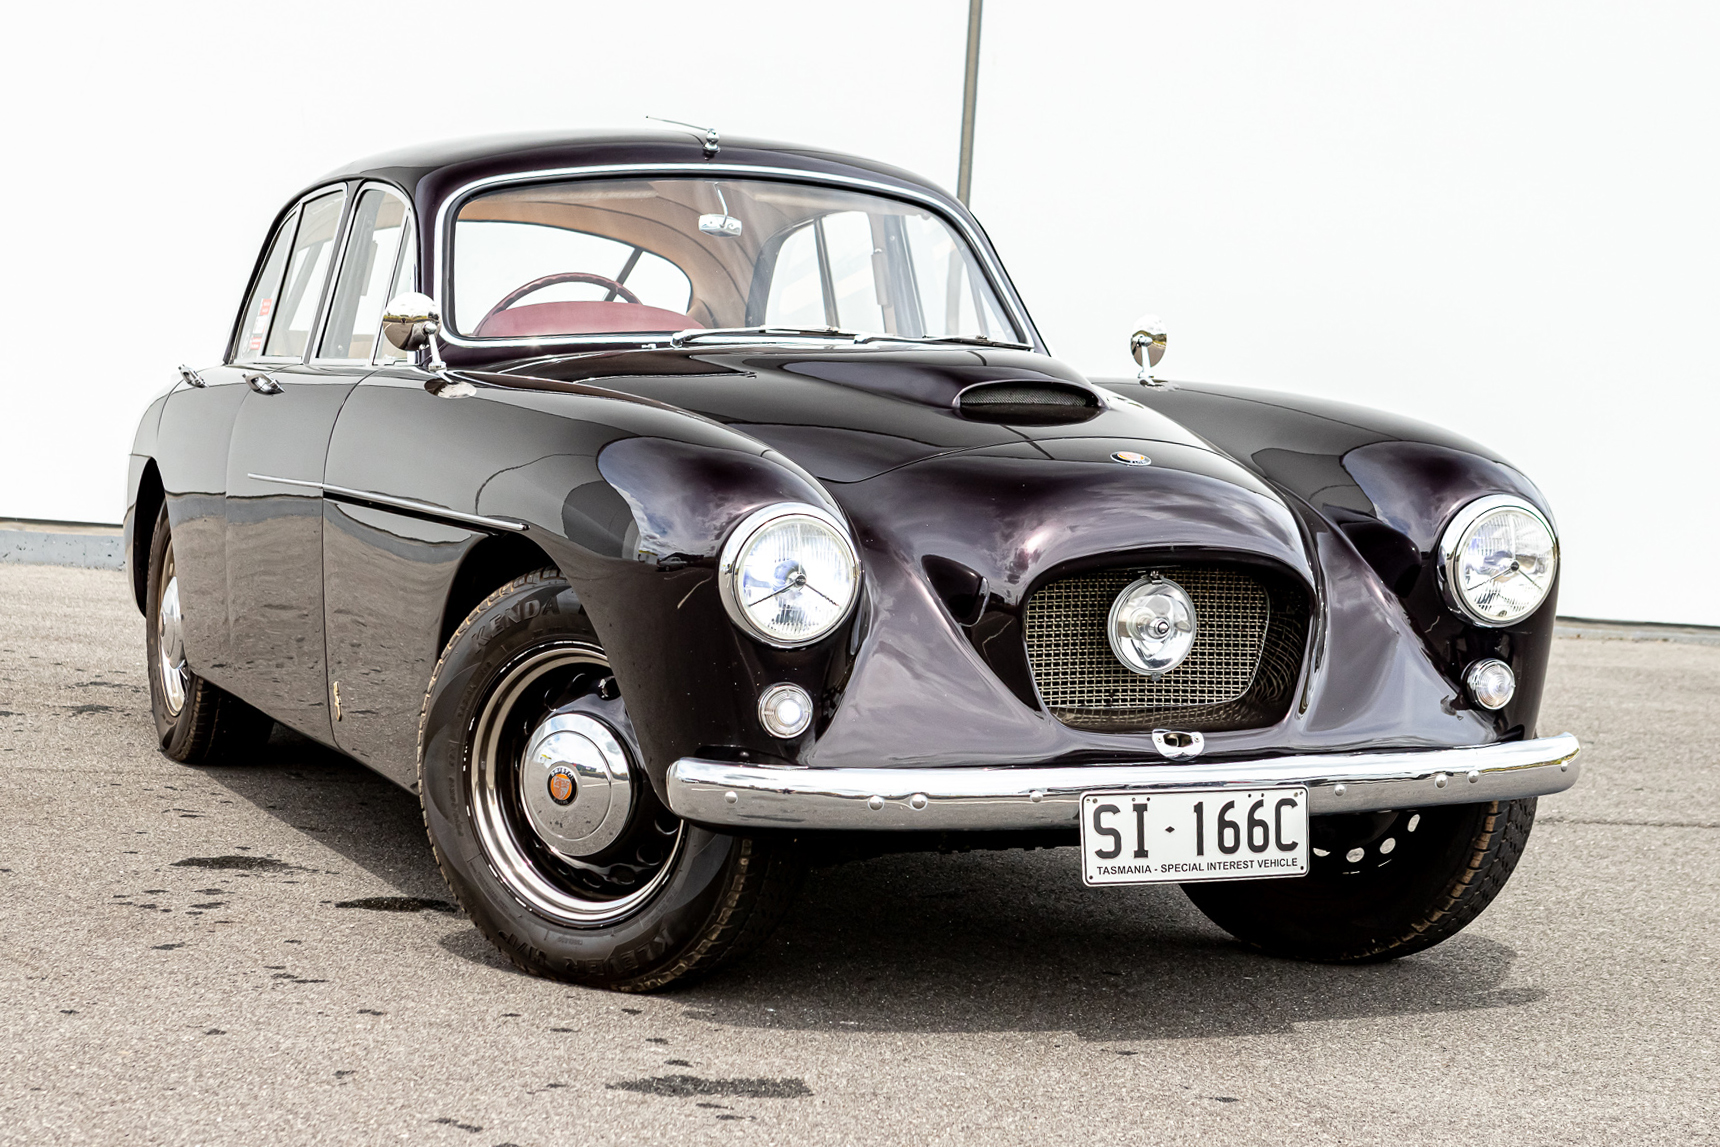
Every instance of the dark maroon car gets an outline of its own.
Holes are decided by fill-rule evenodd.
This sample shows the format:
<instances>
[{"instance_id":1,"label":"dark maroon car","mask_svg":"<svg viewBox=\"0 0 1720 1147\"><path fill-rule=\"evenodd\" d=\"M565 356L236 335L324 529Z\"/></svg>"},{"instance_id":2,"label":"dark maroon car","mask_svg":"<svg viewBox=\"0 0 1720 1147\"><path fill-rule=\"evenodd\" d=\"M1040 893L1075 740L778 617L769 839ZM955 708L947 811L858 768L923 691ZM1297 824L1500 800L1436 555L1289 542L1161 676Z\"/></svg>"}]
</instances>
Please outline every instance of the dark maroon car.
<instances>
[{"instance_id":1,"label":"dark maroon car","mask_svg":"<svg viewBox=\"0 0 1720 1147\"><path fill-rule=\"evenodd\" d=\"M1141 377L1091 381L1050 355L987 240L965 207L920 178L852 157L706 134L485 139L384 155L320 180L286 206L267 235L223 356L182 376L143 416L131 460L126 542L133 587L147 618L153 710L164 752L182 762L243 761L277 721L420 794L432 847L459 905L512 959L533 972L637 991L706 971L758 942L785 909L808 858L920 849L1068 846L1068 880L1097 885L1176 881L1217 924L1264 951L1326 962L1392 959L1452 936L1497 894L1523 851L1538 797L1576 782L1576 740L1536 730L1553 626L1559 552L1550 509L1531 481L1484 446L1398 417L1296 396L1155 379L1165 336L1149 321L1131 334Z\"/></svg>"}]
</instances>

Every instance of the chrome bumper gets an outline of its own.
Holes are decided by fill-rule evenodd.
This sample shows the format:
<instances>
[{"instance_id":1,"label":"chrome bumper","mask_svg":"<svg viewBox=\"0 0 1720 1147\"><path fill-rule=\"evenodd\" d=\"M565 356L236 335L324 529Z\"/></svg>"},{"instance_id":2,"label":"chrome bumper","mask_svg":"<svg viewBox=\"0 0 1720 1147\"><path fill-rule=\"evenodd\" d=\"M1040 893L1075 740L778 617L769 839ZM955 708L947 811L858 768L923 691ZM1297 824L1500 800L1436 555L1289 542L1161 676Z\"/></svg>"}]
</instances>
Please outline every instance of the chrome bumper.
<instances>
[{"instance_id":1,"label":"chrome bumper","mask_svg":"<svg viewBox=\"0 0 1720 1147\"><path fill-rule=\"evenodd\" d=\"M746 765L691 758L675 761L667 775L667 802L677 815L702 824L748 828L953 831L1076 828L1081 793L1095 790L1147 793L1214 787L1252 789L1270 786L1307 786L1312 815L1485 802L1551 794L1571 787L1579 777L1577 738L1568 733L1536 740L1451 749L1292 756L1260 760L1077 766L820 769Z\"/></svg>"}]
</instances>

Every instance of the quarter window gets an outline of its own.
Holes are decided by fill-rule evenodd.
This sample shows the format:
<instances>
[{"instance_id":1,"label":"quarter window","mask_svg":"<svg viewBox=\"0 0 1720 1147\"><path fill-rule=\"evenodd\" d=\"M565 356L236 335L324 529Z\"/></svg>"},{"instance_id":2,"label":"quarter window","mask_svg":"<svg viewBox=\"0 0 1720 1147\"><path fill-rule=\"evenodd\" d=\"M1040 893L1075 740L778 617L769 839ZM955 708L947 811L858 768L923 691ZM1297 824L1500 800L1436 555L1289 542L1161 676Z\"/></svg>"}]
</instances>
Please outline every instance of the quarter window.
<instances>
[{"instance_id":1,"label":"quarter window","mask_svg":"<svg viewBox=\"0 0 1720 1147\"><path fill-rule=\"evenodd\" d=\"M292 239L296 231L298 215L296 210L289 216L276 233L265 259L262 270L245 305L234 353L235 360L242 361L254 359L261 355L273 317L282 277Z\"/></svg>"},{"instance_id":2,"label":"quarter window","mask_svg":"<svg viewBox=\"0 0 1720 1147\"><path fill-rule=\"evenodd\" d=\"M344 190L334 190L307 202L300 211L298 228L287 261L285 278L276 305L264 351L266 357L301 358L305 351L327 279L344 199Z\"/></svg>"}]
</instances>

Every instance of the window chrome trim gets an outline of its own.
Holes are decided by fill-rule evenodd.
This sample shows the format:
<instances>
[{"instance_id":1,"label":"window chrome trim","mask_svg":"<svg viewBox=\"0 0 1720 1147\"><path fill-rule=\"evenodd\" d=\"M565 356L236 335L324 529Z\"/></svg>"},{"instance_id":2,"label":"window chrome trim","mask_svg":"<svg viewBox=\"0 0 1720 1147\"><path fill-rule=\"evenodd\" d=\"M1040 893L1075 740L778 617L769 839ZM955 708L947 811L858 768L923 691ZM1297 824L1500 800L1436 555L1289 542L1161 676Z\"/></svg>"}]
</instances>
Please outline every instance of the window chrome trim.
<instances>
[{"instance_id":1,"label":"window chrome trim","mask_svg":"<svg viewBox=\"0 0 1720 1147\"><path fill-rule=\"evenodd\" d=\"M242 296L241 311L235 319L223 365L305 365L312 350L320 341L335 265L341 259L349 213L356 197L350 193L349 186L353 181L344 179L320 185L306 192L287 206L278 216L280 220L270 232L270 238L261 252ZM330 273L325 279L312 324L305 351L299 356L259 356L241 359L237 353L241 325L245 316L245 304L249 299L273 243L287 217L302 210L306 203L338 189L344 196L334 242L339 245L332 255ZM264 340L264 348L273 332L273 317L269 333ZM295 243L298 228L294 227ZM284 283L287 268L283 268ZM289 248L288 257L289 267L291 252Z\"/></svg>"},{"instance_id":2,"label":"window chrome trim","mask_svg":"<svg viewBox=\"0 0 1720 1147\"><path fill-rule=\"evenodd\" d=\"M527 533L528 527L525 523L507 519L474 514L469 514L421 501L314 481L287 478L248 472L247 477L255 481L316 490L337 500L349 500L382 508L400 510L419 516L493 529Z\"/></svg>"},{"instance_id":3,"label":"window chrome trim","mask_svg":"<svg viewBox=\"0 0 1720 1147\"><path fill-rule=\"evenodd\" d=\"M1552 588L1550 584L1533 608L1509 621L1480 616L1459 593L1456 564L1460 557L1459 543L1465 533L1479 518L1495 510L1508 508L1522 511L1540 522L1553 541L1553 579L1557 580L1561 549L1558 533L1549 517L1521 496L1500 494L1483 496L1465 504L1455 514L1440 535L1437 554L1436 579L1447 606L1469 623L1488 628L1504 628L1519 624L1535 613L1545 604Z\"/></svg>"},{"instance_id":4,"label":"window chrome trim","mask_svg":"<svg viewBox=\"0 0 1720 1147\"><path fill-rule=\"evenodd\" d=\"M518 172L486 177L464 184L443 199L436 214L433 250L436 290L432 292L446 320L438 340L462 348L586 346L660 342L667 332L561 336L537 339L475 339L455 333L446 319L451 313L452 284L448 257L453 213L480 192L512 184L578 179L673 175L708 176L714 173L733 178L759 177L860 191L926 206L959 232L979 257L991 287L1019 330L1040 354L1050 352L1014 290L1011 281L983 235L939 198L917 189L869 179L796 169L740 164L645 163L597 165Z\"/></svg>"},{"instance_id":5,"label":"window chrome trim","mask_svg":"<svg viewBox=\"0 0 1720 1147\"><path fill-rule=\"evenodd\" d=\"M330 276L324 288L324 295L315 339L307 344L308 358L302 360L308 365L335 367L364 367L377 365L377 350L368 358L327 358L311 352L319 351L326 334L334 294L345 266L350 242L350 232L357 205L367 190L378 189L401 200L407 212L402 225L402 240L391 268L388 283L392 286L409 238L415 245L417 237L417 218L411 196L400 187L382 180L365 179L349 192L349 199L343 207L343 217L337 240L340 245ZM383 341L379 323L377 335L378 345Z\"/></svg>"},{"instance_id":6,"label":"window chrome trim","mask_svg":"<svg viewBox=\"0 0 1720 1147\"><path fill-rule=\"evenodd\" d=\"M276 356L271 359L261 354L248 357L240 353L241 340L244 336L243 326L249 311L248 304L276 243L284 236L288 223L292 224L295 238L297 229L297 214L303 203L302 199L294 202L282 211L268 233L264 246L260 251L252 273L242 294L240 311L235 318L222 364L230 366L270 363L277 364L291 363L293 359ZM268 332L264 332L262 346L267 347ZM271 315L270 328L272 332L273 319Z\"/></svg>"}]
</instances>

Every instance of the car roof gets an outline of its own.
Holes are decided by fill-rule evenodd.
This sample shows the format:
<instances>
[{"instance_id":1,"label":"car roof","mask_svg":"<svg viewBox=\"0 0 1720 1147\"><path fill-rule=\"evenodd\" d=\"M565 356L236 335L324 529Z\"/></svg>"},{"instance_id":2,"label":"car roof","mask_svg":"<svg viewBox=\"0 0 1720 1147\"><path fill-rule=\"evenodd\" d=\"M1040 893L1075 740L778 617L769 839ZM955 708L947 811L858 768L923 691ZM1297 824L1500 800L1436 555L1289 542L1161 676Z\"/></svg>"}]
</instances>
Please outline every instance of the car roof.
<instances>
[{"instance_id":1,"label":"car roof","mask_svg":"<svg viewBox=\"0 0 1720 1147\"><path fill-rule=\"evenodd\" d=\"M949 193L931 181L890 165L833 151L801 145L752 139L721 137L717 154L706 155L702 134L687 130L628 130L503 134L418 144L359 160L330 172L311 186L320 186L339 179L374 178L394 182L411 191L421 208L473 180L532 171L629 164L748 165L863 178L932 193L960 212L961 208Z\"/></svg>"}]
</instances>

